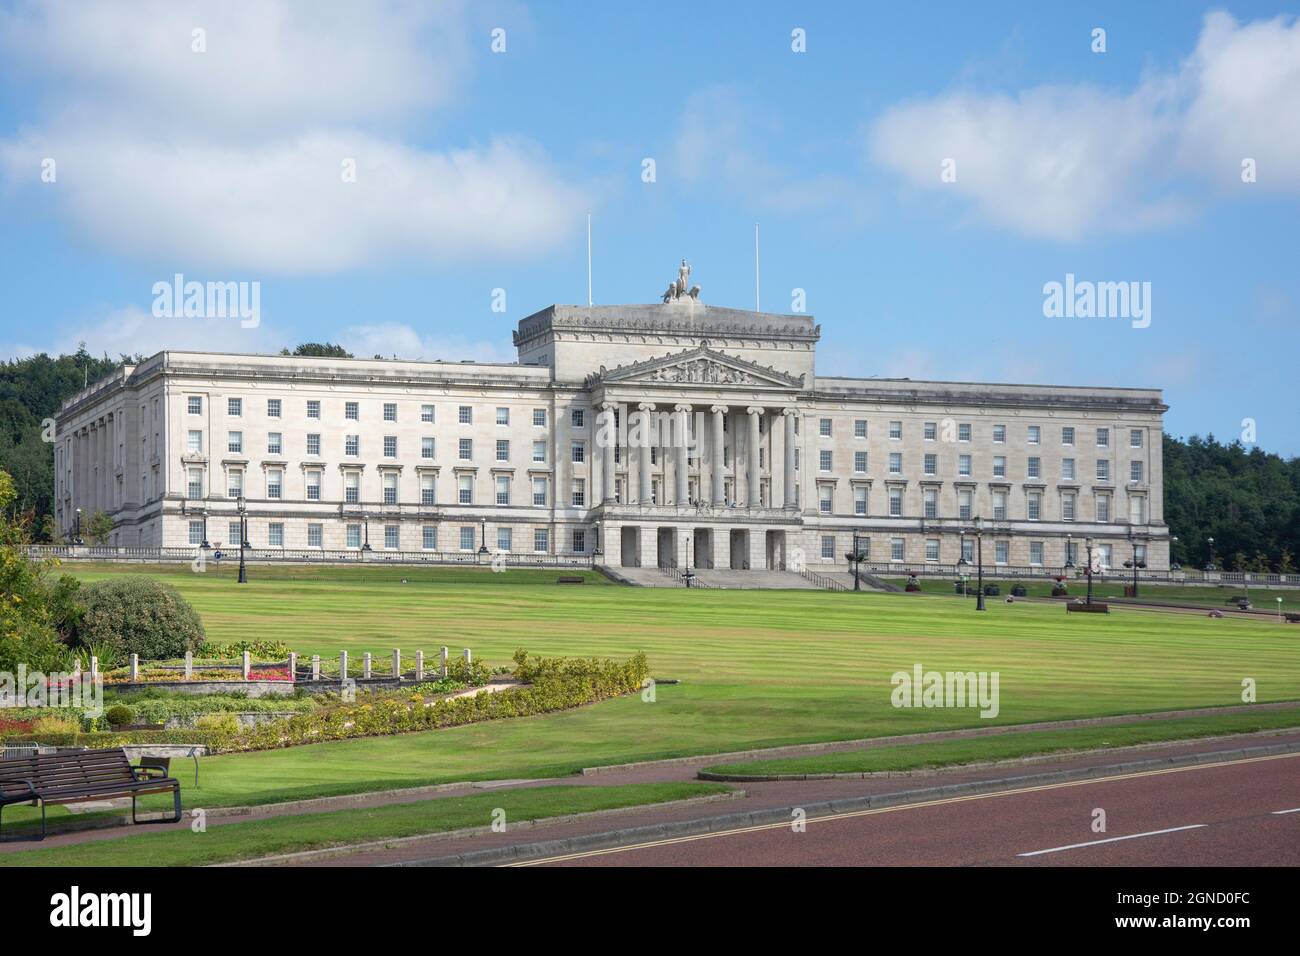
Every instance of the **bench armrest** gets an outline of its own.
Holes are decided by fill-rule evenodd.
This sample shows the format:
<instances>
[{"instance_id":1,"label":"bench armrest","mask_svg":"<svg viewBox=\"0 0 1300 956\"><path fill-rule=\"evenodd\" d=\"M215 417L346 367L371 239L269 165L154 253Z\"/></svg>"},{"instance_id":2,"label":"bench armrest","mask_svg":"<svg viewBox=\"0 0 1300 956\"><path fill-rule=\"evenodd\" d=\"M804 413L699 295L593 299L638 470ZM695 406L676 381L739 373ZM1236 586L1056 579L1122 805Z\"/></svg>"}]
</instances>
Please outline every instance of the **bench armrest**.
<instances>
[{"instance_id":1,"label":"bench armrest","mask_svg":"<svg viewBox=\"0 0 1300 956\"><path fill-rule=\"evenodd\" d=\"M5 784L22 783L26 785L28 795L12 794L7 795L0 791L0 799L9 802L15 802L16 799L20 802L30 798L36 795L36 791L32 780L28 778L16 777L10 777L8 778L0 778L0 784Z\"/></svg>"},{"instance_id":2,"label":"bench armrest","mask_svg":"<svg viewBox=\"0 0 1300 956\"><path fill-rule=\"evenodd\" d=\"M134 779L138 782L159 779L167 779L168 775L168 771L161 767L147 766L132 766L131 768Z\"/></svg>"}]
</instances>

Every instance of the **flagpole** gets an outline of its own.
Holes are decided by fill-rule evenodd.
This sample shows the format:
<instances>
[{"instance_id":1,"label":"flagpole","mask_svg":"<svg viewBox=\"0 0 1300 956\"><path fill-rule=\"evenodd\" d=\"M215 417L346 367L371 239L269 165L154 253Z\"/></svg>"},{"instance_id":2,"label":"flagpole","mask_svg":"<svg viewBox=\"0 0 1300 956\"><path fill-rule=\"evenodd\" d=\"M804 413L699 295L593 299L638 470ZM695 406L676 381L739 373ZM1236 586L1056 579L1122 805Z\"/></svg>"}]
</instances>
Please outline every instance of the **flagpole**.
<instances>
[{"instance_id":1,"label":"flagpole","mask_svg":"<svg viewBox=\"0 0 1300 956\"><path fill-rule=\"evenodd\" d=\"M759 224L755 223L755 312L761 312L760 286L759 233Z\"/></svg>"},{"instance_id":2,"label":"flagpole","mask_svg":"<svg viewBox=\"0 0 1300 956\"><path fill-rule=\"evenodd\" d=\"M587 213L587 254L588 276L588 305L590 308L593 304L592 291L592 255L591 232L591 214Z\"/></svg>"}]
</instances>

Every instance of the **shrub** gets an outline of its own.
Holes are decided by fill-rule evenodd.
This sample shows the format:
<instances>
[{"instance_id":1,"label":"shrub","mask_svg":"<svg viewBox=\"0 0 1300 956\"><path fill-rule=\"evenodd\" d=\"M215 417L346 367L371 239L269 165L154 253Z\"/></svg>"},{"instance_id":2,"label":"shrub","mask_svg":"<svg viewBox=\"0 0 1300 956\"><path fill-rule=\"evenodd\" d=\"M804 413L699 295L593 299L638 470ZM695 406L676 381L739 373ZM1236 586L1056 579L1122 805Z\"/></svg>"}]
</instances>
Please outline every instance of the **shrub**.
<instances>
[{"instance_id":1,"label":"shrub","mask_svg":"<svg viewBox=\"0 0 1300 956\"><path fill-rule=\"evenodd\" d=\"M105 716L110 726L116 727L133 723L135 719L135 715L132 709L128 706L120 704L109 708L106 712Z\"/></svg>"},{"instance_id":2,"label":"shrub","mask_svg":"<svg viewBox=\"0 0 1300 956\"><path fill-rule=\"evenodd\" d=\"M278 641L243 641L228 643L211 642L205 639L195 651L195 656L207 659L239 659L244 651L249 651L252 660L275 661L286 659L292 650L286 643Z\"/></svg>"},{"instance_id":3,"label":"shrub","mask_svg":"<svg viewBox=\"0 0 1300 956\"><path fill-rule=\"evenodd\" d=\"M199 730L211 732L218 734L236 734L240 730L238 719L231 713L210 713L198 716L194 722L194 727Z\"/></svg>"},{"instance_id":4,"label":"shrub","mask_svg":"<svg viewBox=\"0 0 1300 956\"><path fill-rule=\"evenodd\" d=\"M174 587L147 577L133 576L95 582L82 590L82 599L85 609L78 627L79 641L85 645L107 644L124 656L134 653L147 660L178 658L198 647L204 639L204 631L199 616Z\"/></svg>"},{"instance_id":5,"label":"shrub","mask_svg":"<svg viewBox=\"0 0 1300 956\"><path fill-rule=\"evenodd\" d=\"M38 737L42 735L71 733L75 734L81 731L81 725L79 720L66 716L46 716L33 721L32 733Z\"/></svg>"}]
</instances>

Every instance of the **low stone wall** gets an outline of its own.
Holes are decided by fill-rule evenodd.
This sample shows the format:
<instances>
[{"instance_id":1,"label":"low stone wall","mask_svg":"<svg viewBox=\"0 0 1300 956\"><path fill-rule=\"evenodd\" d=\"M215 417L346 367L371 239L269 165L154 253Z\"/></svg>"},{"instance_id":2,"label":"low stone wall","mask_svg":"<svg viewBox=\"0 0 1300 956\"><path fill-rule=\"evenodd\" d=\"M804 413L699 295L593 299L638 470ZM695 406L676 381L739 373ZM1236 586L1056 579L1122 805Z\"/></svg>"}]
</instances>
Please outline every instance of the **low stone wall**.
<instances>
[{"instance_id":1,"label":"low stone wall","mask_svg":"<svg viewBox=\"0 0 1300 956\"><path fill-rule=\"evenodd\" d=\"M239 681L214 681L193 680L181 681L126 682L105 684L105 688L124 693L129 693L152 690L174 691L186 694L202 695L242 693L251 698L282 696L291 696L298 685L288 681L265 681L261 680Z\"/></svg>"}]
</instances>

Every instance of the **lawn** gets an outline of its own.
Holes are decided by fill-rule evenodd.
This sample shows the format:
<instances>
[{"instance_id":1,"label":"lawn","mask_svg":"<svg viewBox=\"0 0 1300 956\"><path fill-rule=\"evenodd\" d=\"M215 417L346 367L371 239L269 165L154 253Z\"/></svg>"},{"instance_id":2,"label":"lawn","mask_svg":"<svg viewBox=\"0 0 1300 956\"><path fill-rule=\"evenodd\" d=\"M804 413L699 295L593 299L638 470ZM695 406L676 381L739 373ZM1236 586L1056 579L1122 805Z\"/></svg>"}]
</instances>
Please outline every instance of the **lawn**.
<instances>
[{"instance_id":1,"label":"lawn","mask_svg":"<svg viewBox=\"0 0 1300 956\"><path fill-rule=\"evenodd\" d=\"M736 762L706 768L713 771L745 775L855 773L915 770L1101 748L1121 747L1300 727L1300 709L1290 710L1224 714L1200 717L1134 721L1127 723L1046 731L1033 731L982 738L938 741L932 743L885 746L854 751L816 754L800 757Z\"/></svg>"},{"instance_id":2,"label":"lawn","mask_svg":"<svg viewBox=\"0 0 1300 956\"><path fill-rule=\"evenodd\" d=\"M982 615L967 602L878 593L772 592L631 588L601 584L556 586L556 572L378 568L254 568L248 586L234 584L229 569L197 575L186 567L155 570L194 602L213 640L280 639L302 654L402 650L469 647L490 664L505 664L520 645L535 653L624 657L644 649L656 676L682 682L658 687L654 703L632 696L565 713L400 736L205 759L200 791L186 794L186 806L240 804L459 780L560 775L595 764L972 726L987 722L970 709L894 709L889 676L920 662L927 670L996 671L1000 673L1000 724L1241 703L1242 679L1254 679L1259 701L1300 699L1300 628L1267 622L1118 610L1107 616L1066 615L1063 606L993 601ZM87 579L121 570L73 567Z\"/></svg>"},{"instance_id":3,"label":"lawn","mask_svg":"<svg viewBox=\"0 0 1300 956\"><path fill-rule=\"evenodd\" d=\"M399 838L492 825L494 811L504 811L504 825L571 814L646 805L728 792L726 785L689 782L674 782L603 787L587 786L539 787L443 798L367 809L351 809L210 826L200 834L187 829L125 835L119 838L70 846L37 848L0 854L0 866L186 866L207 865L343 845Z\"/></svg>"},{"instance_id":4,"label":"lawn","mask_svg":"<svg viewBox=\"0 0 1300 956\"><path fill-rule=\"evenodd\" d=\"M1264 589L1259 587L1245 588L1239 585L1199 586L1149 583L1139 578L1139 599L1141 603L1193 604L1211 608L1224 608L1229 597L1247 595L1255 609L1276 612L1278 608L1277 598L1281 596L1283 612L1300 611L1300 590L1285 588ZM1023 583L1030 597L1049 597L1054 583L1046 573L1041 579L1002 579L986 573L984 583L1000 585L1002 598L1008 595L1012 586ZM1093 590L1095 600L1133 600L1123 598L1123 588L1132 581L1113 579L1105 580L1095 579ZM955 596L954 579L947 577L917 577L923 593ZM1067 582L1071 598L1086 596L1087 583L1085 578L1072 578ZM889 582L902 587L907 581L907 577L885 577ZM975 587L972 574L971 590Z\"/></svg>"}]
</instances>

